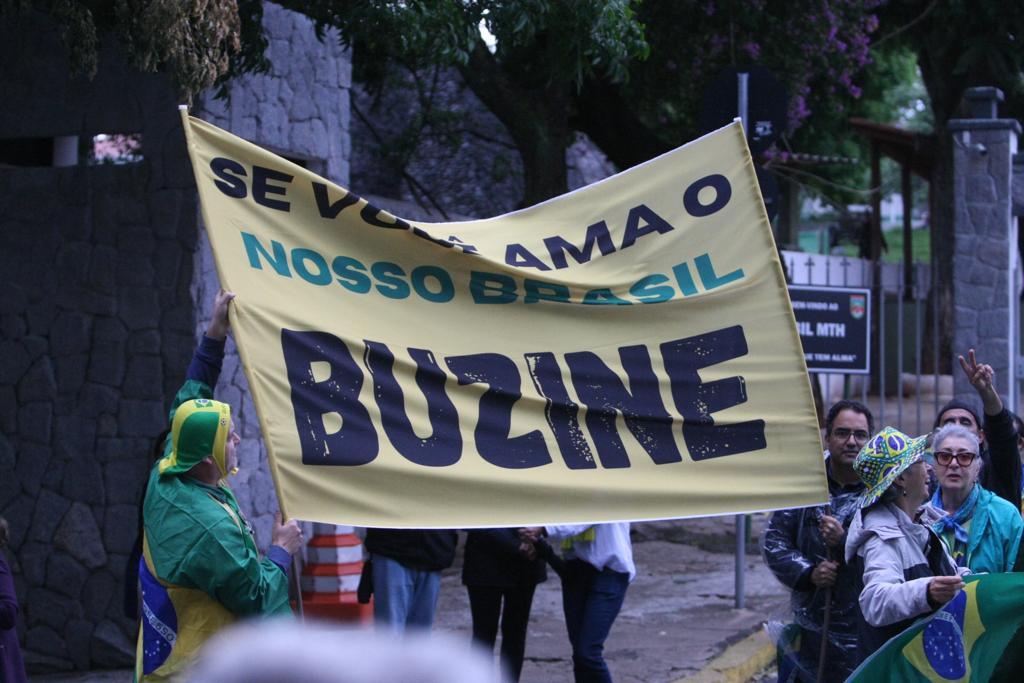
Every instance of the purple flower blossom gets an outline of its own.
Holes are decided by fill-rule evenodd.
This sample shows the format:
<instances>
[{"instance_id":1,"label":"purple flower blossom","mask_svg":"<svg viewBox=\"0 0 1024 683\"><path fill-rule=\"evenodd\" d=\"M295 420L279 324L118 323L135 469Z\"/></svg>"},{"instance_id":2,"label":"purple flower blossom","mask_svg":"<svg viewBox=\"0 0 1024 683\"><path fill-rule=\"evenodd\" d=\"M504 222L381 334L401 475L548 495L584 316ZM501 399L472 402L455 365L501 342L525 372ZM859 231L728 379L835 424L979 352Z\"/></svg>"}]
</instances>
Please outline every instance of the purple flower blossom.
<instances>
[{"instance_id":1,"label":"purple flower blossom","mask_svg":"<svg viewBox=\"0 0 1024 683\"><path fill-rule=\"evenodd\" d=\"M803 94L798 94L792 98L790 104L788 112L788 125L790 132L796 130L801 124L811 113Z\"/></svg>"}]
</instances>

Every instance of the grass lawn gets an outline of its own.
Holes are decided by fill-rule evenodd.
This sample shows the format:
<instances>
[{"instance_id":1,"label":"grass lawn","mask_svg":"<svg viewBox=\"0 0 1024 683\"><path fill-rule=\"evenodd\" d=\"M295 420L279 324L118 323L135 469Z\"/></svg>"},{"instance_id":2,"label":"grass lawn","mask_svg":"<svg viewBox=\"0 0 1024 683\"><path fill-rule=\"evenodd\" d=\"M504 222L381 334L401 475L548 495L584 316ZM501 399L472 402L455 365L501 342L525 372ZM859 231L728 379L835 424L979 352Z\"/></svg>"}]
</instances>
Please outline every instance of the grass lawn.
<instances>
[{"instance_id":1,"label":"grass lawn","mask_svg":"<svg viewBox=\"0 0 1024 683\"><path fill-rule=\"evenodd\" d=\"M903 232L901 227L882 230L888 250L883 251L883 260L887 262L900 262L903 258ZM930 245L930 234L926 228L912 231L913 242L912 247L913 261L918 262L930 263L931 254ZM798 243L802 251L809 253L822 253L821 245L823 240L822 235L823 226L798 231ZM857 245L845 243L838 246L832 253L850 256L857 256L858 250Z\"/></svg>"}]
</instances>

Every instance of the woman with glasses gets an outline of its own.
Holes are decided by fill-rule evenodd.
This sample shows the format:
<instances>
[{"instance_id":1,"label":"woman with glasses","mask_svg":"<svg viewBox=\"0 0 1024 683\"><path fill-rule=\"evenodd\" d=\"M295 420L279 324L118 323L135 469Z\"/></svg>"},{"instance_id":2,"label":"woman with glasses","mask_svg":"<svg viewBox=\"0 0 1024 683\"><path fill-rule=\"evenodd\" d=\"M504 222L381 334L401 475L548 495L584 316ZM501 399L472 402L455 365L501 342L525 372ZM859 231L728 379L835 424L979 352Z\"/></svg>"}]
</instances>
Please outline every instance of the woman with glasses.
<instances>
[{"instance_id":1,"label":"woman with glasses","mask_svg":"<svg viewBox=\"0 0 1024 683\"><path fill-rule=\"evenodd\" d=\"M1015 562L1024 526L1020 513L1014 506L986 489L978 482L982 464L979 454L979 441L971 431L959 425L948 424L938 429L933 438L933 450L939 486L932 499L932 505L945 511L947 515L933 524L932 529L943 539L959 567L967 567L975 573L994 573L1011 571Z\"/></svg>"}]
</instances>

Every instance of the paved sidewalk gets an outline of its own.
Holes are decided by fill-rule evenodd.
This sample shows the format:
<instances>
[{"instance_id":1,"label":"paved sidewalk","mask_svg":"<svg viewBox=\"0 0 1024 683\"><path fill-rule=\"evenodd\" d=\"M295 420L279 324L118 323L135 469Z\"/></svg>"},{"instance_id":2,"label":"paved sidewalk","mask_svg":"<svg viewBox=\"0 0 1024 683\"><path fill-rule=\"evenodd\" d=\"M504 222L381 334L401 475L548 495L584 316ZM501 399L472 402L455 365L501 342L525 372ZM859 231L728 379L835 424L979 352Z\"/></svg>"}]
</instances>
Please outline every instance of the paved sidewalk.
<instances>
[{"instance_id":1,"label":"paved sidewalk","mask_svg":"<svg viewBox=\"0 0 1024 683\"><path fill-rule=\"evenodd\" d=\"M629 589L623 609L606 644L606 658L617 683L665 683L689 678L694 681L744 681L757 674L767 659L767 639L757 633L767 618L784 614L789 597L764 566L753 542L746 558L746 610L733 608L734 564L733 517L634 524L634 552L639 575ZM552 574L548 581L537 588L530 625L522 683L556 683L572 681L571 658L562 615L558 578ZM470 638L468 597L459 577L459 562L443 576L436 629ZM32 677L42 683L127 683L132 679L129 671L118 671ZM765 516L754 516L755 539L764 525Z\"/></svg>"}]
</instances>

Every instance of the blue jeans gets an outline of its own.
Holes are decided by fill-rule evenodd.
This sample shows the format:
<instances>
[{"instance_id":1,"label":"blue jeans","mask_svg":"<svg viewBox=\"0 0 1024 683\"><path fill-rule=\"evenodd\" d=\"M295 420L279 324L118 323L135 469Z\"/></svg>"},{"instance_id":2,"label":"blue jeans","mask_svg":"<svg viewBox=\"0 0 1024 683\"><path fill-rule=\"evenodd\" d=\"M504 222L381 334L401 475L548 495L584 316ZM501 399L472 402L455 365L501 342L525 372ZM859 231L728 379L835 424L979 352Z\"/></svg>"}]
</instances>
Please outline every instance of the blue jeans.
<instances>
[{"instance_id":1,"label":"blue jeans","mask_svg":"<svg viewBox=\"0 0 1024 683\"><path fill-rule=\"evenodd\" d=\"M385 628L401 633L408 627L431 628L438 599L441 572L410 569L396 561L378 554L371 554L374 595L374 619L378 628Z\"/></svg>"},{"instance_id":2,"label":"blue jeans","mask_svg":"<svg viewBox=\"0 0 1024 683\"><path fill-rule=\"evenodd\" d=\"M629 575L608 569L598 570L588 563L578 560L571 560L565 563L565 571L562 577L563 589L563 606L568 634L572 646L574 677L576 683L610 683L612 679L603 657L604 642L621 607L629 584Z\"/></svg>"}]
</instances>

